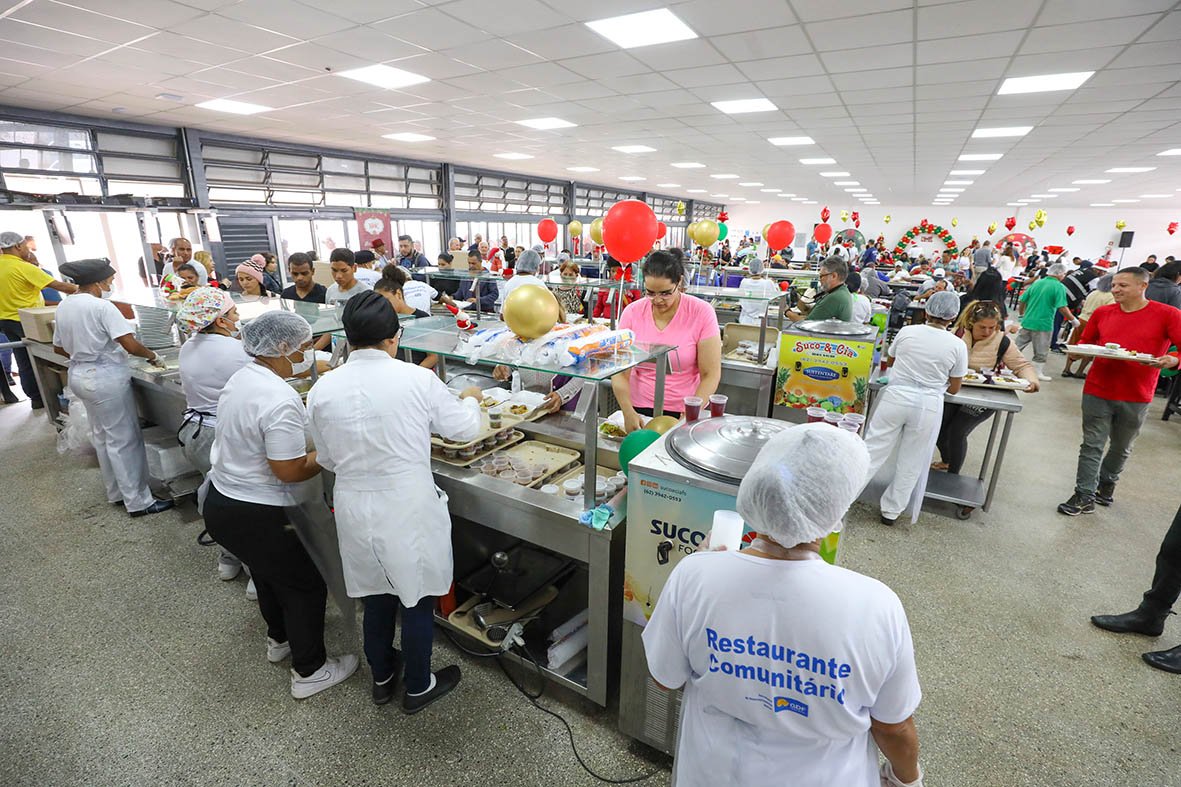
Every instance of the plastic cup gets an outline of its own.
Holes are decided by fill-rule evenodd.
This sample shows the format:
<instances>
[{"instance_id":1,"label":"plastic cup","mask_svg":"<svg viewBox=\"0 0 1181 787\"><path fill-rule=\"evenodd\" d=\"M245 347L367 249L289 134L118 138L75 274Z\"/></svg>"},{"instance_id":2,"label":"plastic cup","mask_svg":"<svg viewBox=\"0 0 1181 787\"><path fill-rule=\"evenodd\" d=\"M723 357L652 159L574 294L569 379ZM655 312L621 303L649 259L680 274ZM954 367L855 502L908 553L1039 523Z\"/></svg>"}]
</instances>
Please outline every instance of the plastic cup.
<instances>
[{"instance_id":1,"label":"plastic cup","mask_svg":"<svg viewBox=\"0 0 1181 787\"><path fill-rule=\"evenodd\" d=\"M505 480L514 481L517 475L516 471L509 469L499 471L498 477Z\"/></svg>"},{"instance_id":2,"label":"plastic cup","mask_svg":"<svg viewBox=\"0 0 1181 787\"><path fill-rule=\"evenodd\" d=\"M511 464L509 458L501 454L497 454L492 457L492 464L499 470L504 470L509 468Z\"/></svg>"},{"instance_id":3,"label":"plastic cup","mask_svg":"<svg viewBox=\"0 0 1181 787\"><path fill-rule=\"evenodd\" d=\"M562 489L566 497L573 499L579 497L582 491L582 485L580 479L568 479L562 483Z\"/></svg>"},{"instance_id":4,"label":"plastic cup","mask_svg":"<svg viewBox=\"0 0 1181 787\"><path fill-rule=\"evenodd\" d=\"M560 490L559 486L555 484L546 484L541 487L540 490L542 493L556 496Z\"/></svg>"},{"instance_id":5,"label":"plastic cup","mask_svg":"<svg viewBox=\"0 0 1181 787\"><path fill-rule=\"evenodd\" d=\"M842 420L843 414L825 411L824 422L833 425L839 425Z\"/></svg>"},{"instance_id":6,"label":"plastic cup","mask_svg":"<svg viewBox=\"0 0 1181 787\"><path fill-rule=\"evenodd\" d=\"M853 423L859 426L863 425L865 423L866 419L864 415L859 413L845 413L842 418L842 423Z\"/></svg>"},{"instance_id":7,"label":"plastic cup","mask_svg":"<svg viewBox=\"0 0 1181 787\"><path fill-rule=\"evenodd\" d=\"M683 399L684 414L687 422L696 422L700 417L701 413L701 409L704 403L702 397L690 396Z\"/></svg>"},{"instance_id":8,"label":"plastic cup","mask_svg":"<svg viewBox=\"0 0 1181 787\"><path fill-rule=\"evenodd\" d=\"M530 470L518 470L515 474L515 483L528 486L533 480L533 476Z\"/></svg>"},{"instance_id":9,"label":"plastic cup","mask_svg":"<svg viewBox=\"0 0 1181 787\"><path fill-rule=\"evenodd\" d=\"M500 471L494 465L490 464L485 464L481 469L482 473L489 476L497 476Z\"/></svg>"},{"instance_id":10,"label":"plastic cup","mask_svg":"<svg viewBox=\"0 0 1181 787\"><path fill-rule=\"evenodd\" d=\"M815 407L810 407L806 409L807 417L807 422L812 423L823 422L826 411L821 408Z\"/></svg>"},{"instance_id":11,"label":"plastic cup","mask_svg":"<svg viewBox=\"0 0 1181 787\"><path fill-rule=\"evenodd\" d=\"M717 549L724 546L728 551L736 551L740 548L744 527L744 522L741 516L735 511L719 510L714 512L710 540L710 549Z\"/></svg>"},{"instance_id":12,"label":"plastic cup","mask_svg":"<svg viewBox=\"0 0 1181 787\"><path fill-rule=\"evenodd\" d=\"M861 425L857 423L842 421L839 425L840 428L851 432L855 434L860 432Z\"/></svg>"},{"instance_id":13,"label":"plastic cup","mask_svg":"<svg viewBox=\"0 0 1181 787\"><path fill-rule=\"evenodd\" d=\"M499 430L502 425L502 413L498 410L491 410L488 412L489 422L489 427L495 430Z\"/></svg>"},{"instance_id":14,"label":"plastic cup","mask_svg":"<svg viewBox=\"0 0 1181 787\"><path fill-rule=\"evenodd\" d=\"M728 399L728 395L718 394L714 394L709 397L709 406L711 417L721 417L725 415L725 410Z\"/></svg>"}]
</instances>

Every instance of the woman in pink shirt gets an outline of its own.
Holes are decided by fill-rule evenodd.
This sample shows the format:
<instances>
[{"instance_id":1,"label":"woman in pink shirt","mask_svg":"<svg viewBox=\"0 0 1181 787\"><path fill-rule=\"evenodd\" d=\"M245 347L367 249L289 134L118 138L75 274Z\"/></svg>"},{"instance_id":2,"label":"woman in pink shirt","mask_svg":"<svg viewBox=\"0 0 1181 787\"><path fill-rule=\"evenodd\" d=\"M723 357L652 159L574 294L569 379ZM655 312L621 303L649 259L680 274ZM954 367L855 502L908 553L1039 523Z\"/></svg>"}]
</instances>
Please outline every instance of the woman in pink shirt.
<instances>
[{"instance_id":1,"label":"woman in pink shirt","mask_svg":"<svg viewBox=\"0 0 1181 787\"><path fill-rule=\"evenodd\" d=\"M716 315L709 303L681 292L684 279L683 255L679 249L652 252L643 263L643 280L646 297L629 304L621 315L619 327L635 331L637 343L669 345L675 348L668 354L669 372L665 380L664 413L680 417L684 409L683 398L695 395L705 400L717 390L721 375L721 339ZM641 428L640 415L653 415L655 380L655 365L642 364L612 378L613 389L624 415L626 431L631 432Z\"/></svg>"}]
</instances>

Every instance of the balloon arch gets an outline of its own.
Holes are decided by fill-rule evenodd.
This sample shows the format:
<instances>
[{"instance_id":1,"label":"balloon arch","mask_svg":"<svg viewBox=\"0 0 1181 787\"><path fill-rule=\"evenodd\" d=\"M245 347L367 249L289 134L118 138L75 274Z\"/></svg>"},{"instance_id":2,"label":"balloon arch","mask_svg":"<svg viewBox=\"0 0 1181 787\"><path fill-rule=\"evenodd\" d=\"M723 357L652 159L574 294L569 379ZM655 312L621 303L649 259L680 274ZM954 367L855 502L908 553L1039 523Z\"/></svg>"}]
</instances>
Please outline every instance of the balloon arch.
<instances>
[{"instance_id":1,"label":"balloon arch","mask_svg":"<svg viewBox=\"0 0 1181 787\"><path fill-rule=\"evenodd\" d=\"M900 254L905 251L910 242L919 234L932 234L944 244L946 250L950 251L953 255L957 255L959 251L958 246L950 232L941 226L929 223L924 219L919 225L915 225L904 234L894 247L894 255Z\"/></svg>"}]
</instances>

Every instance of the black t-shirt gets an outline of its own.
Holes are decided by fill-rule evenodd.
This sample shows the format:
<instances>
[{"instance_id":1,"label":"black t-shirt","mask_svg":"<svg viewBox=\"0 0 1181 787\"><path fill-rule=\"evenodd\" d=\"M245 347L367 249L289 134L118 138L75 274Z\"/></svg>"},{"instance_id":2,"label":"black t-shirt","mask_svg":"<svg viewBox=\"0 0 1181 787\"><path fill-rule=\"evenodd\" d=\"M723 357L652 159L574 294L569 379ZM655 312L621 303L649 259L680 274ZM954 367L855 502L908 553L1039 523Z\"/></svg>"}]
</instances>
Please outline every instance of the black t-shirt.
<instances>
[{"instance_id":1,"label":"black t-shirt","mask_svg":"<svg viewBox=\"0 0 1181 787\"><path fill-rule=\"evenodd\" d=\"M326 304L326 295L327 289L323 284L315 283L307 296L302 298L298 295L295 285L292 285L283 290L281 297L285 299L322 304Z\"/></svg>"}]
</instances>

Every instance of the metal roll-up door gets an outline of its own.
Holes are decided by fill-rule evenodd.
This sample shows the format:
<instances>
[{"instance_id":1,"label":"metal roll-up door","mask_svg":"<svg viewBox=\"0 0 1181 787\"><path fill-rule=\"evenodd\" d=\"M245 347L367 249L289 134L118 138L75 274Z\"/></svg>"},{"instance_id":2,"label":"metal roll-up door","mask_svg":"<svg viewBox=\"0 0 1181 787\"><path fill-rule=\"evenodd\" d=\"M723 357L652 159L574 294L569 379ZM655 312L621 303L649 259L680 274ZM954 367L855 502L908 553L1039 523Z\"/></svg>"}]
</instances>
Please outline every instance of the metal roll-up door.
<instances>
[{"instance_id":1,"label":"metal roll-up door","mask_svg":"<svg viewBox=\"0 0 1181 787\"><path fill-rule=\"evenodd\" d=\"M218 277L223 280L233 281L233 272L236 266L256 253L275 252L277 248L274 232L274 224L270 218L248 217L234 217L218 216L218 224L221 237L222 253L221 258L217 260Z\"/></svg>"}]
</instances>

